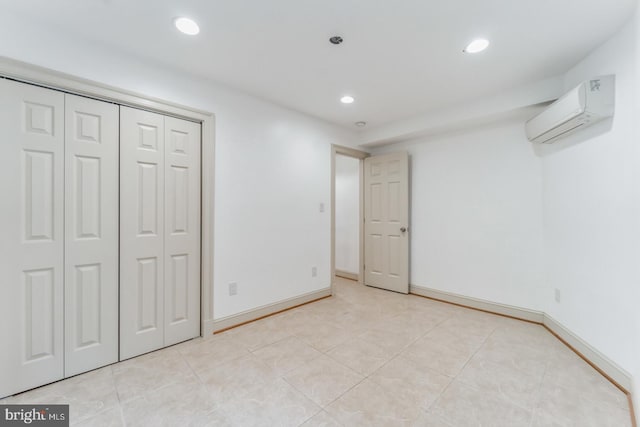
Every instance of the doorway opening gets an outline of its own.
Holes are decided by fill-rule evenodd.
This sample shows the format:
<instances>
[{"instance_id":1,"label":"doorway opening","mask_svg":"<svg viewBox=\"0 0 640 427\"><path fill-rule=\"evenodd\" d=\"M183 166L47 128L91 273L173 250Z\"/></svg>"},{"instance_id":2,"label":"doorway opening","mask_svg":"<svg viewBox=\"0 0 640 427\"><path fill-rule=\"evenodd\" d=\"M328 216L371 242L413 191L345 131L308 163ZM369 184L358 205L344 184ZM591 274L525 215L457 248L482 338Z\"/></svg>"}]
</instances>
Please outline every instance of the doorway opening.
<instances>
[{"instance_id":1,"label":"doorway opening","mask_svg":"<svg viewBox=\"0 0 640 427\"><path fill-rule=\"evenodd\" d=\"M331 262L332 266L332 291L336 276L362 282L364 275L364 252L363 213L363 168L364 159L370 155L365 152L349 148L333 145L332 150L332 238L331 246L332 250Z\"/></svg>"},{"instance_id":2,"label":"doorway opening","mask_svg":"<svg viewBox=\"0 0 640 427\"><path fill-rule=\"evenodd\" d=\"M335 181L335 272L336 276L359 281L359 267L360 249L359 244L360 236L359 205L360 187L360 159L338 154L336 158Z\"/></svg>"}]
</instances>

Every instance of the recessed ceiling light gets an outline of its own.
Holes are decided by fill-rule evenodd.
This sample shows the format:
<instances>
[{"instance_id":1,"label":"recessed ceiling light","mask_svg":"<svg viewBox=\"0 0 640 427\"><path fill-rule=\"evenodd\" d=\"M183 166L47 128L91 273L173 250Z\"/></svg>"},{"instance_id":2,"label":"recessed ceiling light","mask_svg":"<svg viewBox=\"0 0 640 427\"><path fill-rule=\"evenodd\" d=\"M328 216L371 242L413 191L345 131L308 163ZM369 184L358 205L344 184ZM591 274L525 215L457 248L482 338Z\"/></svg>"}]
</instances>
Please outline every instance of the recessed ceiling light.
<instances>
[{"instance_id":1,"label":"recessed ceiling light","mask_svg":"<svg viewBox=\"0 0 640 427\"><path fill-rule=\"evenodd\" d=\"M489 41L485 39L476 39L471 42L464 50L464 52L469 53L477 53L482 51L486 49L489 45Z\"/></svg>"},{"instance_id":2,"label":"recessed ceiling light","mask_svg":"<svg viewBox=\"0 0 640 427\"><path fill-rule=\"evenodd\" d=\"M174 23L177 29L183 33L190 35L197 35L200 31L199 27L197 23L191 19L184 17L180 17L175 19Z\"/></svg>"},{"instance_id":3,"label":"recessed ceiling light","mask_svg":"<svg viewBox=\"0 0 640 427\"><path fill-rule=\"evenodd\" d=\"M364 121L359 121L354 123L356 125L354 126L361 127L365 127L367 123Z\"/></svg>"},{"instance_id":4,"label":"recessed ceiling light","mask_svg":"<svg viewBox=\"0 0 640 427\"><path fill-rule=\"evenodd\" d=\"M343 103L346 104L350 104L354 102L355 100L352 96L346 95L339 100Z\"/></svg>"}]
</instances>

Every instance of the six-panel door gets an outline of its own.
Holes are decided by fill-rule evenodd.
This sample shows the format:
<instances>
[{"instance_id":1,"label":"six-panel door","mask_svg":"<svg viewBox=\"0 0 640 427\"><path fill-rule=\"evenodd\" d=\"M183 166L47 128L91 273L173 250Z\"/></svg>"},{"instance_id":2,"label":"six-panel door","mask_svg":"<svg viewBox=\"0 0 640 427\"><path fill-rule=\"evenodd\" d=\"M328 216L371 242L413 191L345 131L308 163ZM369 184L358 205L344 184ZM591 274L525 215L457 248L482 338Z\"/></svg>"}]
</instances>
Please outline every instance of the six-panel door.
<instances>
[{"instance_id":1,"label":"six-panel door","mask_svg":"<svg viewBox=\"0 0 640 427\"><path fill-rule=\"evenodd\" d=\"M113 104L67 94L65 98L65 300L65 376L70 376L118 361L118 185L119 107Z\"/></svg>"},{"instance_id":2,"label":"six-panel door","mask_svg":"<svg viewBox=\"0 0 640 427\"><path fill-rule=\"evenodd\" d=\"M120 256L120 358L125 359L160 348L164 342L164 198L165 193L164 184L165 169L164 160L164 116L157 114L121 106L120 113L120 201L120 239L121 243Z\"/></svg>"},{"instance_id":3,"label":"six-panel door","mask_svg":"<svg viewBox=\"0 0 640 427\"><path fill-rule=\"evenodd\" d=\"M121 193L120 308L120 358L125 359L198 336L200 328L200 125L195 123L121 106L121 172L120 189Z\"/></svg>"},{"instance_id":4,"label":"six-panel door","mask_svg":"<svg viewBox=\"0 0 640 427\"><path fill-rule=\"evenodd\" d=\"M2 132L0 143L0 192L2 196L0 212L0 275L2 294L0 305L0 398L5 396L63 378L64 372L63 320L64 188L64 94L51 90L0 79L0 128Z\"/></svg>"},{"instance_id":5,"label":"six-panel door","mask_svg":"<svg viewBox=\"0 0 640 427\"><path fill-rule=\"evenodd\" d=\"M409 193L408 154L403 152L365 158L364 200L365 208L365 284L403 293L409 293L409 248L408 229Z\"/></svg>"},{"instance_id":6,"label":"six-panel door","mask_svg":"<svg viewBox=\"0 0 640 427\"><path fill-rule=\"evenodd\" d=\"M199 335L200 327L200 159L201 145L200 124L169 117L165 117L165 247L165 332L164 346L171 345Z\"/></svg>"}]
</instances>

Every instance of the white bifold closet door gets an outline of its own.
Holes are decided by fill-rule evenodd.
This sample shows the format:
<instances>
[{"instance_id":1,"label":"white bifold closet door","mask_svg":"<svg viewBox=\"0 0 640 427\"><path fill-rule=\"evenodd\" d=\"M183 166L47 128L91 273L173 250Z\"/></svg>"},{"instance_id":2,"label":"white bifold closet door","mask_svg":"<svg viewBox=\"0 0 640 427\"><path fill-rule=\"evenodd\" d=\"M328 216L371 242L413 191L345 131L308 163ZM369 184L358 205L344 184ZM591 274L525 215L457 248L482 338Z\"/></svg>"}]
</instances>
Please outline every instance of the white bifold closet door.
<instances>
[{"instance_id":1,"label":"white bifold closet door","mask_svg":"<svg viewBox=\"0 0 640 427\"><path fill-rule=\"evenodd\" d=\"M67 94L65 98L65 318L65 376L70 376L118 361L118 195L119 107L113 104Z\"/></svg>"},{"instance_id":2,"label":"white bifold closet door","mask_svg":"<svg viewBox=\"0 0 640 427\"><path fill-rule=\"evenodd\" d=\"M169 117L164 117L165 143L165 229L164 255L165 277L164 300L165 318L164 345L168 346L200 335L200 303L201 281L200 277L201 267L200 261L201 235L201 170L201 124Z\"/></svg>"},{"instance_id":3,"label":"white bifold closet door","mask_svg":"<svg viewBox=\"0 0 640 427\"><path fill-rule=\"evenodd\" d=\"M0 398L117 361L118 337L118 238L118 106L26 84L0 79L0 127L1 131L0 186L2 205L0 212L0 278L1 282L0 343Z\"/></svg>"},{"instance_id":4,"label":"white bifold closet door","mask_svg":"<svg viewBox=\"0 0 640 427\"><path fill-rule=\"evenodd\" d=\"M63 320L64 230L64 93L0 79L0 127L1 131L0 180L1 205L0 214L0 279L1 283L0 356L0 398L63 378L64 374Z\"/></svg>"},{"instance_id":5,"label":"white bifold closet door","mask_svg":"<svg viewBox=\"0 0 640 427\"><path fill-rule=\"evenodd\" d=\"M120 135L121 149L121 187L120 316L120 358L125 359L198 336L200 329L200 124L126 107L121 107Z\"/></svg>"}]
</instances>

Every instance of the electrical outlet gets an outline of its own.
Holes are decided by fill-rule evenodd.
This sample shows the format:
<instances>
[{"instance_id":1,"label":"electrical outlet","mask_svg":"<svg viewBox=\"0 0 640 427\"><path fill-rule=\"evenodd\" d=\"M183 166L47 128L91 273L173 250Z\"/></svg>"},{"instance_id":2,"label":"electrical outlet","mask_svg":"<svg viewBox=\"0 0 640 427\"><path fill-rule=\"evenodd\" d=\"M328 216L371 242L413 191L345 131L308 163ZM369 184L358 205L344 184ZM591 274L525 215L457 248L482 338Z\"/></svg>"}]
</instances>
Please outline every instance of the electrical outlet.
<instances>
[{"instance_id":1,"label":"electrical outlet","mask_svg":"<svg viewBox=\"0 0 640 427\"><path fill-rule=\"evenodd\" d=\"M561 295L560 290L556 288L555 291L555 301L558 303L562 302L561 301Z\"/></svg>"},{"instance_id":2,"label":"electrical outlet","mask_svg":"<svg viewBox=\"0 0 640 427\"><path fill-rule=\"evenodd\" d=\"M315 267L312 267L311 271L312 277L317 277L317 267L313 266Z\"/></svg>"},{"instance_id":3,"label":"electrical outlet","mask_svg":"<svg viewBox=\"0 0 640 427\"><path fill-rule=\"evenodd\" d=\"M323 213L325 211L325 207L324 203L320 203L319 208L319 212Z\"/></svg>"},{"instance_id":4,"label":"electrical outlet","mask_svg":"<svg viewBox=\"0 0 640 427\"><path fill-rule=\"evenodd\" d=\"M238 291L238 286L236 282L230 282L228 286L229 296L232 296L237 295Z\"/></svg>"}]
</instances>

